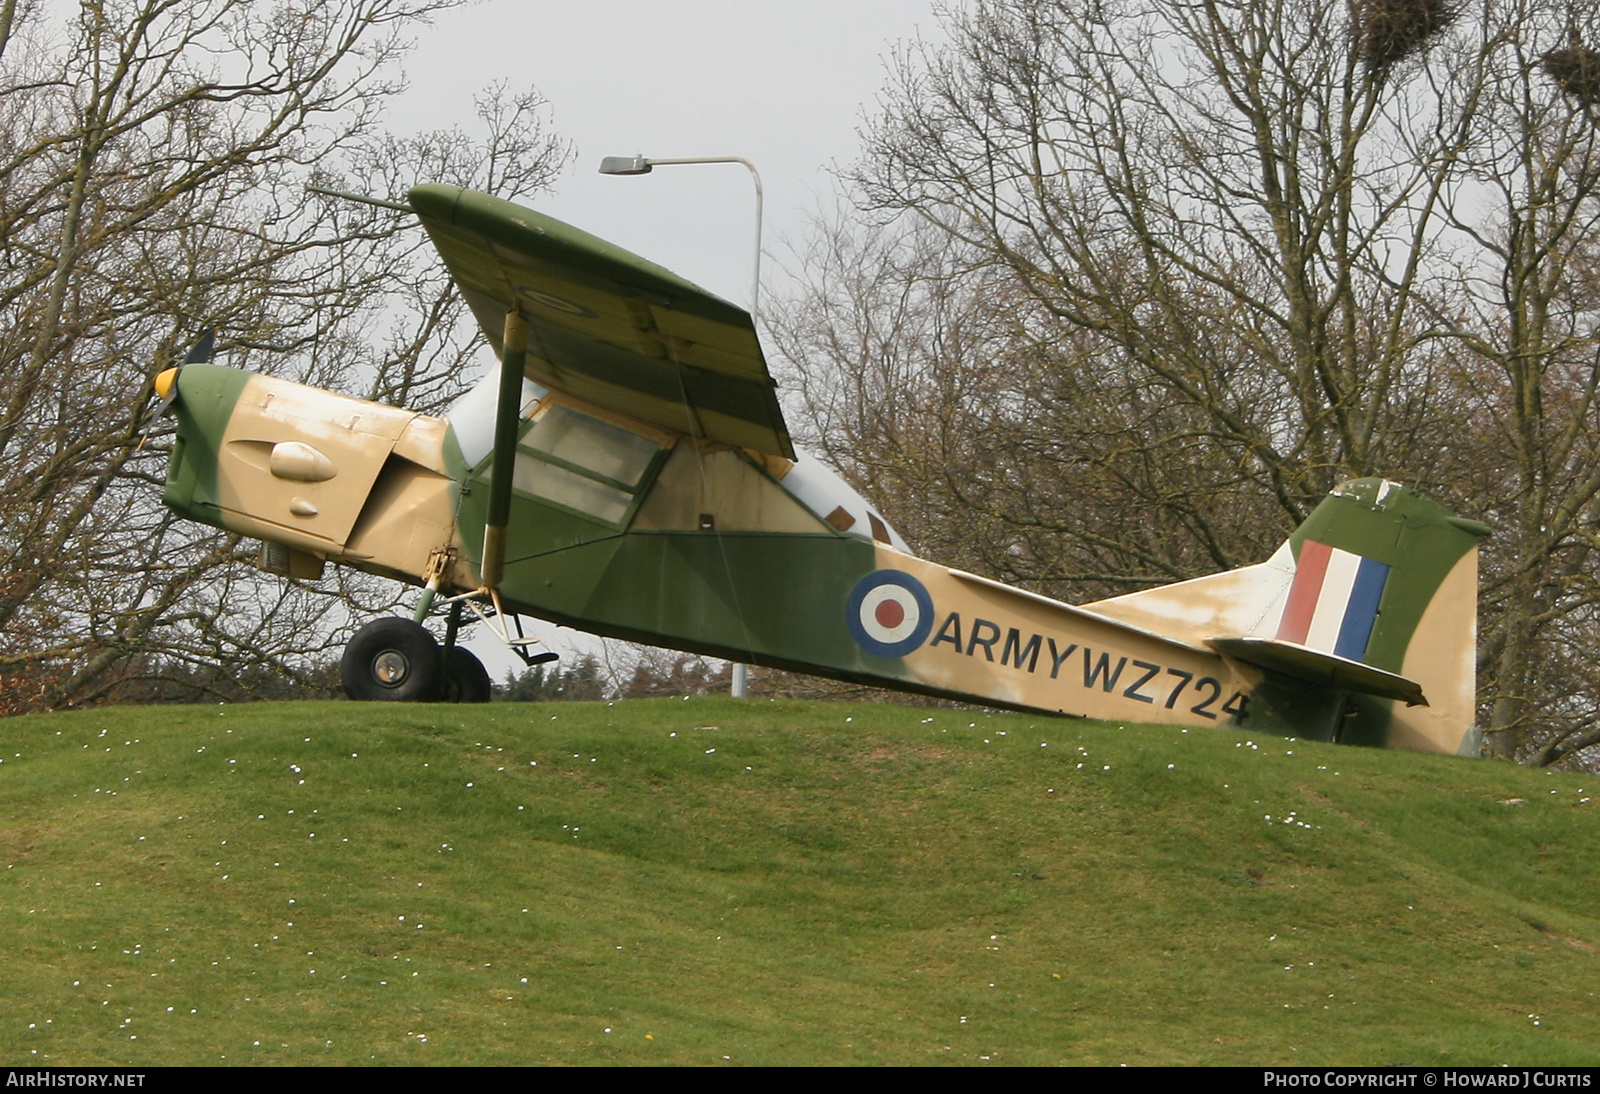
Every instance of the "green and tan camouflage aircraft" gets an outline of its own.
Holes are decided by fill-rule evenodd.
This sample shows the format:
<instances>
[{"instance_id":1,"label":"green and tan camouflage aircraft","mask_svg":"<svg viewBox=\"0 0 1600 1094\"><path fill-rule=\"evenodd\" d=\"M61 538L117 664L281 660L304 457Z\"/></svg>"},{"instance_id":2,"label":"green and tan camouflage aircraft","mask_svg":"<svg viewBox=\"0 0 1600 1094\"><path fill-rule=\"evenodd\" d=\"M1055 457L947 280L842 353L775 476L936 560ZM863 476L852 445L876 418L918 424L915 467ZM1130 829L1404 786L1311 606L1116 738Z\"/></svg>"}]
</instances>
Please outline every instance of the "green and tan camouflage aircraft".
<instances>
[{"instance_id":1,"label":"green and tan camouflage aircraft","mask_svg":"<svg viewBox=\"0 0 1600 1094\"><path fill-rule=\"evenodd\" d=\"M502 363L440 419L205 362L205 351L158 376L156 388L178 419L163 501L183 516L263 540L262 566L293 578L317 578L330 560L424 587L414 619L379 619L358 632L343 656L343 683L353 699L486 701L490 682L480 662L454 642L465 610L484 620L531 664L554 655L529 653L520 614L657 646L998 707L1182 726L1225 725L1314 739L1473 755L1477 547L1488 526L1453 516L1408 488L1375 477L1342 483L1268 561L1241 569L1076 607L918 558L871 505L819 462L795 451L749 314L649 262L538 212L458 187L422 185L408 197ZM422 624L433 613L446 616L444 646Z\"/></svg>"}]
</instances>

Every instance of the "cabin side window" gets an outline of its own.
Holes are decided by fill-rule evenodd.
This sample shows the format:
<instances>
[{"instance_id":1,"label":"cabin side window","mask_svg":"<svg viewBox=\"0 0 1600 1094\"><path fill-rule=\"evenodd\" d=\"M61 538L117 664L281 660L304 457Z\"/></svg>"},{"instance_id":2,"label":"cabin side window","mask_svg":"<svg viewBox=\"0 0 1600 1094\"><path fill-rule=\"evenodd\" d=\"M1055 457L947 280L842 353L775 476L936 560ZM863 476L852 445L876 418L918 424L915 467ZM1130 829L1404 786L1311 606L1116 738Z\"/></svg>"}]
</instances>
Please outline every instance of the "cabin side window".
<instances>
[{"instance_id":1,"label":"cabin side window","mask_svg":"<svg viewBox=\"0 0 1600 1094\"><path fill-rule=\"evenodd\" d=\"M519 442L512 484L516 490L619 527L627 520L665 449L656 441L560 405L550 405L538 414Z\"/></svg>"}]
</instances>

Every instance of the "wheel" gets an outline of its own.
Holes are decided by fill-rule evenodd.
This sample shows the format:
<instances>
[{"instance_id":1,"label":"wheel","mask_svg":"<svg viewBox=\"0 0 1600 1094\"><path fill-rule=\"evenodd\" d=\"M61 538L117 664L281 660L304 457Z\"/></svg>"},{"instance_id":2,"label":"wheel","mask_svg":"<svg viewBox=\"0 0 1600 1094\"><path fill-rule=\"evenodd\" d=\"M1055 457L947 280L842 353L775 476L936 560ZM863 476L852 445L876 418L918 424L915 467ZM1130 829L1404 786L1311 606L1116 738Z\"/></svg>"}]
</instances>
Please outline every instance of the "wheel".
<instances>
[{"instance_id":1,"label":"wheel","mask_svg":"<svg viewBox=\"0 0 1600 1094\"><path fill-rule=\"evenodd\" d=\"M440 679L440 700L464 703L486 703L491 700L492 686L490 677L479 659L472 652L456 645L450 649L445 670Z\"/></svg>"},{"instance_id":2,"label":"wheel","mask_svg":"<svg viewBox=\"0 0 1600 1094\"><path fill-rule=\"evenodd\" d=\"M409 619L385 618L370 623L357 632L345 649L341 663L341 678L347 696L353 700L422 701L431 697L441 673L441 659L436 641L428 631Z\"/></svg>"}]
</instances>

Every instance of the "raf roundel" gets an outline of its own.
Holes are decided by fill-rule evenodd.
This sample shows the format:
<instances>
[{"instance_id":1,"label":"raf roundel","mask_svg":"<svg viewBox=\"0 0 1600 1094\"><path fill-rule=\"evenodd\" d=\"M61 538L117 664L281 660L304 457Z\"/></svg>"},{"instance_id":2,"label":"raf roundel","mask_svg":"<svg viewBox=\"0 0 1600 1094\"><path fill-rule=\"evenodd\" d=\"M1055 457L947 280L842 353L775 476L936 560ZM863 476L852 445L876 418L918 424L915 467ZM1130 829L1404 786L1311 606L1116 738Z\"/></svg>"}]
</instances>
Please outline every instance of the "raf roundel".
<instances>
[{"instance_id":1,"label":"raf roundel","mask_svg":"<svg viewBox=\"0 0 1600 1094\"><path fill-rule=\"evenodd\" d=\"M931 598L921 582L905 572L885 569L873 572L857 583L849 598L846 621L853 638L868 653L885 658L899 658L911 653L925 642L932 628L934 612Z\"/></svg>"}]
</instances>

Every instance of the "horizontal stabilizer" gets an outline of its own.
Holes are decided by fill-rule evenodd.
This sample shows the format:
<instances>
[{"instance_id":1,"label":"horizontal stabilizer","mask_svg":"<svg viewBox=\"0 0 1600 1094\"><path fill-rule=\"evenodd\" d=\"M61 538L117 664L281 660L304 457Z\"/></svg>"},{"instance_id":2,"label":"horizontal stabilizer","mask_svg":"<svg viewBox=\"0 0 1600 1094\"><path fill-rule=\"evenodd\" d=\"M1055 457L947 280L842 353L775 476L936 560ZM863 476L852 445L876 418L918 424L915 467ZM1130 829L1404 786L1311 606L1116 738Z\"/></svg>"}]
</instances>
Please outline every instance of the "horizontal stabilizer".
<instances>
[{"instance_id":1,"label":"horizontal stabilizer","mask_svg":"<svg viewBox=\"0 0 1600 1094\"><path fill-rule=\"evenodd\" d=\"M1428 705L1420 684L1405 677L1360 662L1284 640L1252 637L1207 638L1207 645L1241 661L1304 681L1403 701L1407 706Z\"/></svg>"}]
</instances>

